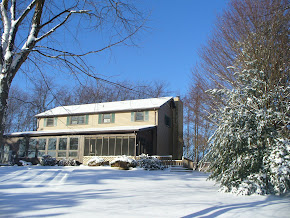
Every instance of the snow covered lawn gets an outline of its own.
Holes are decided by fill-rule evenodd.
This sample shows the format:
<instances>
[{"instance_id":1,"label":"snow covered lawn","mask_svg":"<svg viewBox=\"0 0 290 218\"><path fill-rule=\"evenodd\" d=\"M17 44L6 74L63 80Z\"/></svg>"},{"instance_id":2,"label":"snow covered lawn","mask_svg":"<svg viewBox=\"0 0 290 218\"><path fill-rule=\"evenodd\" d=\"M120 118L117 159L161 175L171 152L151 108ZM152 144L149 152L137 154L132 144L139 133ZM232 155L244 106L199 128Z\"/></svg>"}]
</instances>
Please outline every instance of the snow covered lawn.
<instances>
[{"instance_id":1,"label":"snow covered lawn","mask_svg":"<svg viewBox=\"0 0 290 218\"><path fill-rule=\"evenodd\" d=\"M217 188L212 181L206 181L207 174L198 172L188 173L173 173L167 169L163 171L147 171L140 169L125 171L104 167L52 167L31 166L27 167L0 167L0 217L52 217L56 216L65 217L178 217L248 217L290 217L290 198L271 196L235 196L231 194L219 193Z\"/></svg>"}]
</instances>

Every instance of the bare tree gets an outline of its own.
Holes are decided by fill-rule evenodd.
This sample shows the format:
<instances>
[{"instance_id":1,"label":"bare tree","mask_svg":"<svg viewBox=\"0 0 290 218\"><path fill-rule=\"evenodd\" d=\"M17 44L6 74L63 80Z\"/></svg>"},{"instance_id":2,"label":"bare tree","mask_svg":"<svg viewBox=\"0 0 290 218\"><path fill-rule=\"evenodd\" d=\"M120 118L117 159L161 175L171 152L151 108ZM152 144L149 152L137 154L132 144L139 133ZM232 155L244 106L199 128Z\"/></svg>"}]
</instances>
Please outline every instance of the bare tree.
<instances>
[{"instance_id":1,"label":"bare tree","mask_svg":"<svg viewBox=\"0 0 290 218\"><path fill-rule=\"evenodd\" d=\"M6 133L31 130L37 130L37 120L34 115L57 106L86 104L93 103L116 101L132 99L136 99L142 95L146 98L153 97L158 97L167 95L165 83L163 82L156 82L144 84L142 91L138 85L139 89L132 91L125 88L126 87L131 87L130 89L136 85L135 83L142 84L142 82L138 82L120 81L116 83L120 86L116 86L91 79L86 83L77 83L74 87L60 86L55 83L53 78L49 77L42 78L37 77L33 78L32 85L29 91L24 91L19 87L14 85L12 86L8 101L8 107L6 115Z\"/></svg>"},{"instance_id":2,"label":"bare tree","mask_svg":"<svg viewBox=\"0 0 290 218\"><path fill-rule=\"evenodd\" d=\"M186 113L185 118L185 126L186 132L185 130L186 146L186 156L193 159L197 163L196 168L199 162L200 157L204 156L207 150L208 143L207 141L208 137L208 133L210 132L207 116L206 109L209 108L207 99L203 89L205 89L202 78L195 77L195 83L191 86L184 100L184 104Z\"/></svg>"},{"instance_id":3,"label":"bare tree","mask_svg":"<svg viewBox=\"0 0 290 218\"><path fill-rule=\"evenodd\" d=\"M6 122L5 127L6 125L5 131L7 132L11 132L28 130L34 128L30 125L31 123L31 119L30 121L31 116L30 114L31 110L30 110L33 103L30 100L30 95L26 92L18 87L12 87L10 91L6 116Z\"/></svg>"},{"instance_id":4,"label":"bare tree","mask_svg":"<svg viewBox=\"0 0 290 218\"><path fill-rule=\"evenodd\" d=\"M53 89L57 91L59 89L54 83L52 78L45 78L45 81L41 78L35 78L32 85L29 90L25 91L25 90L17 86L12 86L9 96L8 102L8 106L6 114L6 125L5 132L7 133L17 131L36 130L37 126L37 120L34 116L39 113L52 108L57 105L57 100L55 96L50 90Z\"/></svg>"},{"instance_id":5,"label":"bare tree","mask_svg":"<svg viewBox=\"0 0 290 218\"><path fill-rule=\"evenodd\" d=\"M243 64L250 59L252 61L259 60L259 69L265 72L266 77L262 79L267 81L269 87L273 86L279 82L286 84L289 80L289 67L288 63L289 51L289 0L233 0L229 2L228 8L222 15L218 17L216 24L211 36L206 43L200 50L201 61L198 65L198 72L205 75L215 87L231 86L235 86L235 69L228 66L243 69Z\"/></svg>"},{"instance_id":6,"label":"bare tree","mask_svg":"<svg viewBox=\"0 0 290 218\"><path fill-rule=\"evenodd\" d=\"M60 105L83 104L103 102L107 102L116 101L138 99L145 98L149 98L160 97L169 95L169 91L167 89L167 83L160 81L149 82L139 81L131 82L133 81L117 81L112 84L99 81L91 80L84 84L80 83L74 87L72 92L70 93L60 90L58 95L62 95L58 99ZM64 89L67 90L67 88Z\"/></svg>"},{"instance_id":7,"label":"bare tree","mask_svg":"<svg viewBox=\"0 0 290 218\"><path fill-rule=\"evenodd\" d=\"M101 1L91 0L82 1L74 0L69 1L37 0L26 0L22 1L16 0L2 0L0 4L1 14L1 22L0 29L2 34L0 50L0 67L1 71L0 78L0 151L2 160L4 147L2 142L3 134L5 127L5 113L7 109L7 101L11 84L15 76L19 70L23 70L28 61L36 65L37 70L41 70L38 64L41 60L45 63L49 63L52 61L58 61L74 73L81 72L88 74L89 70L82 58L83 56L99 52L121 43L127 42L143 25L144 19L141 13L131 4L124 1L105 0ZM110 37L107 45L102 48L77 53L72 49L67 51L63 47L63 41L58 43L53 36L58 32L73 33L85 29L89 29L98 33L105 30L110 31L112 37Z\"/></svg>"},{"instance_id":8,"label":"bare tree","mask_svg":"<svg viewBox=\"0 0 290 218\"><path fill-rule=\"evenodd\" d=\"M203 108L207 113L207 115L213 114L216 109L224 105L227 100L218 95L212 97L205 92L209 89L218 89L226 87L236 87L240 85L236 82L235 72L247 68L246 64L252 61L256 61L257 69L264 72L261 79L268 85L261 90L261 95L268 92L279 83L286 87L289 86L289 81L290 77L288 60L289 54L289 2L286 0L231 0L226 11L218 18L214 29L206 44L200 49L199 53L201 60L196 66L193 72L191 90L195 89L196 83L202 84L198 87L202 90L203 96ZM211 117L201 116L203 125L210 121L208 132L204 129L204 136L208 135L212 131L211 126L216 124L214 120L207 120ZM196 96L191 94L189 91L188 95L193 101Z\"/></svg>"}]
</instances>

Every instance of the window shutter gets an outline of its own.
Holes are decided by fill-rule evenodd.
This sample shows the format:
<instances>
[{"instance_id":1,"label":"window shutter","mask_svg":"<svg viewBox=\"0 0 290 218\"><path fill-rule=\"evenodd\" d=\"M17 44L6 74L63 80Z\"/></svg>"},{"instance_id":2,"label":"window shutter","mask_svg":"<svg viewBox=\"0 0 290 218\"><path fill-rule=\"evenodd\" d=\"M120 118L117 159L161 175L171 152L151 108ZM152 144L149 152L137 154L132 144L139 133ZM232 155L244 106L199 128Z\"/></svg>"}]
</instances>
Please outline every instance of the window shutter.
<instances>
[{"instance_id":1,"label":"window shutter","mask_svg":"<svg viewBox=\"0 0 290 218\"><path fill-rule=\"evenodd\" d=\"M145 111L145 121L149 121L149 111Z\"/></svg>"},{"instance_id":2,"label":"window shutter","mask_svg":"<svg viewBox=\"0 0 290 218\"><path fill-rule=\"evenodd\" d=\"M55 117L54 120L54 126L57 126L57 119L59 118Z\"/></svg>"},{"instance_id":3,"label":"window shutter","mask_svg":"<svg viewBox=\"0 0 290 218\"><path fill-rule=\"evenodd\" d=\"M68 115L67 120L67 125L70 125L70 117Z\"/></svg>"},{"instance_id":4,"label":"window shutter","mask_svg":"<svg viewBox=\"0 0 290 218\"><path fill-rule=\"evenodd\" d=\"M47 125L47 118L44 118L44 122L43 126L46 127Z\"/></svg>"},{"instance_id":5,"label":"window shutter","mask_svg":"<svg viewBox=\"0 0 290 218\"><path fill-rule=\"evenodd\" d=\"M112 113L111 116L111 120L112 118L111 122L114 123L115 123L115 113Z\"/></svg>"},{"instance_id":6,"label":"window shutter","mask_svg":"<svg viewBox=\"0 0 290 218\"><path fill-rule=\"evenodd\" d=\"M134 122L135 120L135 112L131 112L131 122Z\"/></svg>"},{"instance_id":7,"label":"window shutter","mask_svg":"<svg viewBox=\"0 0 290 218\"><path fill-rule=\"evenodd\" d=\"M85 122L85 124L88 124L89 120L89 115L86 115Z\"/></svg>"},{"instance_id":8,"label":"window shutter","mask_svg":"<svg viewBox=\"0 0 290 218\"><path fill-rule=\"evenodd\" d=\"M102 114L99 114L98 124L101 124L102 122Z\"/></svg>"}]
</instances>

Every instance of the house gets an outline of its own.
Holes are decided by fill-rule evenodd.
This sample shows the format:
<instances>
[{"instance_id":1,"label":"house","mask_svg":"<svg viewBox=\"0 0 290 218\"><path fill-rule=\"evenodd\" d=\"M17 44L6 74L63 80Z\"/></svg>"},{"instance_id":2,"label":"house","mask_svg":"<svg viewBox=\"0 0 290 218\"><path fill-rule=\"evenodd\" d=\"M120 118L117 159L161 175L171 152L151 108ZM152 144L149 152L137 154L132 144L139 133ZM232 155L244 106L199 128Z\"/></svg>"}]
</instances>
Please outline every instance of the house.
<instances>
[{"instance_id":1,"label":"house","mask_svg":"<svg viewBox=\"0 0 290 218\"><path fill-rule=\"evenodd\" d=\"M135 157L143 153L151 155L172 155L172 159L181 159L183 151L183 104L179 97L161 97L156 98L133 100L66 106L60 106L36 115L37 121L37 131L21 132L6 134L6 144L20 158L36 159L45 154L49 155L58 159L69 158L84 162L93 156L109 156L126 155Z\"/></svg>"}]
</instances>

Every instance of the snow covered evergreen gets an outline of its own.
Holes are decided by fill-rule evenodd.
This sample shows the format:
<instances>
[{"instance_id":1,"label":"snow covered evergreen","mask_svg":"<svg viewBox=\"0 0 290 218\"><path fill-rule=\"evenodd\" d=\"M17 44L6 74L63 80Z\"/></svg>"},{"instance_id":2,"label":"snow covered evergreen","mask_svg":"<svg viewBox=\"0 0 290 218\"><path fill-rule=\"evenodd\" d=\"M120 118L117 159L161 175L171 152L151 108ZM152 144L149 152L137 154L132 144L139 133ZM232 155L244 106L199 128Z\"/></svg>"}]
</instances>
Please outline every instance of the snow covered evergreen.
<instances>
[{"instance_id":1,"label":"snow covered evergreen","mask_svg":"<svg viewBox=\"0 0 290 218\"><path fill-rule=\"evenodd\" d=\"M237 79L237 84L235 89L218 89L209 90L210 94L222 100L223 104L212 117L217 126L217 128L211 139L211 148L206 158L211 162L210 170L212 171L210 178L220 182L222 190L246 195L255 193L260 194L282 194L289 191L290 160L289 153L290 148L289 137L289 116L290 112L289 97L289 93L290 87L278 83L271 87L267 85L267 80L263 72L257 69L255 61L246 63L245 69L236 73Z\"/></svg>"},{"instance_id":2,"label":"snow covered evergreen","mask_svg":"<svg viewBox=\"0 0 290 218\"><path fill-rule=\"evenodd\" d=\"M138 166L144 169L145 170L164 170L165 168L165 167L161 160L157 159L156 157L147 155L146 154L142 154L141 153L140 158L137 162L138 162Z\"/></svg>"}]
</instances>

